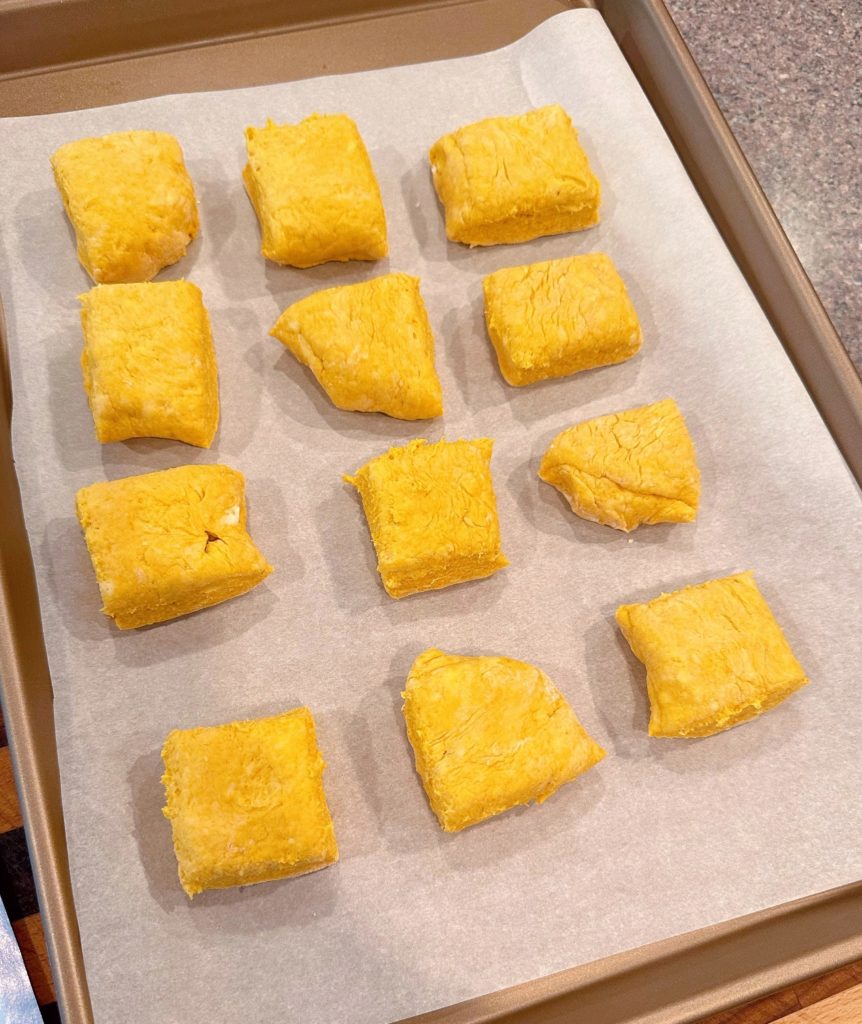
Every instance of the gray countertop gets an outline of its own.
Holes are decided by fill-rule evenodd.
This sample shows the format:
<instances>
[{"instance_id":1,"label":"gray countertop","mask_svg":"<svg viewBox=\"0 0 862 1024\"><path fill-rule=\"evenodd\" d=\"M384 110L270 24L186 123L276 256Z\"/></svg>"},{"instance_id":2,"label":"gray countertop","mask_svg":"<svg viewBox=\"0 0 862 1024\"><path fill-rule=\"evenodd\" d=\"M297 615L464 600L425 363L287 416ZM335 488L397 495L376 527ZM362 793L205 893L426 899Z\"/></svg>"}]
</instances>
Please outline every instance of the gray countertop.
<instances>
[{"instance_id":1,"label":"gray countertop","mask_svg":"<svg viewBox=\"0 0 862 1024\"><path fill-rule=\"evenodd\" d=\"M784 0L665 0L667 5L855 363L862 372L862 109L862 4L859 0L810 0L792 4Z\"/></svg>"}]
</instances>

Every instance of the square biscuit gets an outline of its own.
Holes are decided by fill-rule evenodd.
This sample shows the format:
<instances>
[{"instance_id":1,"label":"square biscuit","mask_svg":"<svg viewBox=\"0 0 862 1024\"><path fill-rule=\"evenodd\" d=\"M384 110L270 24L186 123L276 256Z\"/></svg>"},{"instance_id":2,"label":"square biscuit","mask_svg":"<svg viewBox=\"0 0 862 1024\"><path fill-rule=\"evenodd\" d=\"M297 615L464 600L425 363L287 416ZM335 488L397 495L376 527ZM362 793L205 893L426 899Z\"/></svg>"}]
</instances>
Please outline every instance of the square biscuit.
<instances>
[{"instance_id":1,"label":"square biscuit","mask_svg":"<svg viewBox=\"0 0 862 1024\"><path fill-rule=\"evenodd\" d=\"M309 367L335 406L341 409L381 413L407 420L432 418L443 414L442 391L435 367L434 340L419 286L419 279L403 273L393 273L364 282L321 290L291 305L281 315L271 332L301 363Z\"/></svg>"},{"instance_id":2,"label":"square biscuit","mask_svg":"<svg viewBox=\"0 0 862 1024\"><path fill-rule=\"evenodd\" d=\"M447 238L473 246L524 242L538 237L580 230L596 224L599 219L600 185L592 171L569 116L561 106L552 104L518 116L496 117L470 124L442 137L432 147L429 154L434 185L445 212Z\"/></svg>"},{"instance_id":3,"label":"square biscuit","mask_svg":"<svg viewBox=\"0 0 862 1024\"><path fill-rule=\"evenodd\" d=\"M378 560L378 570L385 590L393 599L489 576L509 564L500 551L500 531L490 466L493 441L486 438L476 440L442 441L430 445L426 440L414 440L374 458L345 480L359 491Z\"/></svg>"},{"instance_id":4,"label":"square biscuit","mask_svg":"<svg viewBox=\"0 0 862 1024\"><path fill-rule=\"evenodd\" d=\"M429 648L413 664L405 687L403 711L416 765L432 809L445 831L457 831L522 804L543 802L562 785L583 773L603 758L606 753L585 731L565 698L542 671L529 664L504 657L467 657Z\"/></svg>"},{"instance_id":5,"label":"square biscuit","mask_svg":"<svg viewBox=\"0 0 862 1024\"><path fill-rule=\"evenodd\" d=\"M590 419L564 430L552 441L541 462L538 477L556 488L565 496L574 512L582 518L628 532L643 524L692 522L696 518L700 493L700 478L694 446L679 408L671 398L656 403Z\"/></svg>"},{"instance_id":6,"label":"square biscuit","mask_svg":"<svg viewBox=\"0 0 862 1024\"><path fill-rule=\"evenodd\" d=\"M189 897L206 890L268 881L313 872L337 861L338 850L323 785L324 762L317 745L314 720L308 708L302 707L273 717L172 731L162 749L166 803L163 813L171 822L180 882Z\"/></svg>"},{"instance_id":7,"label":"square biscuit","mask_svg":"<svg viewBox=\"0 0 862 1024\"><path fill-rule=\"evenodd\" d=\"M172 135L162 132L137 130L78 140L61 146L52 156L53 172L69 219L76 233L78 258L95 283L126 283L148 281L162 269L180 260L200 227L193 183L188 175L179 143Z\"/></svg>"},{"instance_id":8,"label":"square biscuit","mask_svg":"<svg viewBox=\"0 0 862 1024\"><path fill-rule=\"evenodd\" d=\"M81 359L84 381L98 440L104 443L138 437L163 437L202 447L211 446L219 421L218 373L209 320L199 288L186 281L154 283L98 285L80 297L84 346Z\"/></svg>"},{"instance_id":9,"label":"square biscuit","mask_svg":"<svg viewBox=\"0 0 862 1024\"><path fill-rule=\"evenodd\" d=\"M496 353L502 375L510 385L521 386L627 360L639 351L642 339L639 321L624 284L609 257L600 252L498 270L483 280L487 331Z\"/></svg>"},{"instance_id":10,"label":"square biscuit","mask_svg":"<svg viewBox=\"0 0 862 1024\"><path fill-rule=\"evenodd\" d=\"M246 529L245 481L241 473L222 465L190 465L92 485L77 491L77 511L99 586L104 612L122 629L145 626L184 615L248 592L273 570L255 546Z\"/></svg>"},{"instance_id":11,"label":"square biscuit","mask_svg":"<svg viewBox=\"0 0 862 1024\"><path fill-rule=\"evenodd\" d=\"M642 604L623 605L617 609L616 619L634 654L645 664L651 711L649 735L659 737L699 737L711 735L746 721L777 705L809 681L757 586L750 571L684 588Z\"/></svg>"},{"instance_id":12,"label":"square biscuit","mask_svg":"<svg viewBox=\"0 0 862 1024\"><path fill-rule=\"evenodd\" d=\"M248 161L242 177L260 224L263 256L276 263L305 268L330 261L375 260L386 257L388 250L386 221L380 191L365 144L354 122L345 115L313 115L295 124L278 125L269 120L264 128L247 127L246 134Z\"/></svg>"}]
</instances>

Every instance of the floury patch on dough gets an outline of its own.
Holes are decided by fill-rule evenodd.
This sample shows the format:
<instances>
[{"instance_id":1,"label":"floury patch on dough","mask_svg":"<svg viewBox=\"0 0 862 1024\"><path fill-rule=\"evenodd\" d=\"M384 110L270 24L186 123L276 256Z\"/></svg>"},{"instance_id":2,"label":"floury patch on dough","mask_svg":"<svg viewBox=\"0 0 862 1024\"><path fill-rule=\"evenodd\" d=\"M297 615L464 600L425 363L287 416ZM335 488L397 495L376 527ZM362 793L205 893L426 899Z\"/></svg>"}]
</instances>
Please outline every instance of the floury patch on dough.
<instances>
[{"instance_id":1,"label":"floury patch on dough","mask_svg":"<svg viewBox=\"0 0 862 1024\"><path fill-rule=\"evenodd\" d=\"M658 737L706 737L756 717L786 699L809 681L749 571L663 594L643 604L623 605L617 609L616 619L634 654L645 664L651 711L649 734Z\"/></svg>"},{"instance_id":2,"label":"floury patch on dough","mask_svg":"<svg viewBox=\"0 0 862 1024\"><path fill-rule=\"evenodd\" d=\"M490 465L493 441L483 438L431 444L424 440L415 440L403 447L395 447L362 466L354 475L343 478L359 491L378 560L378 569L385 590L393 599L489 576L509 564L501 551L500 531Z\"/></svg>"},{"instance_id":3,"label":"floury patch on dough","mask_svg":"<svg viewBox=\"0 0 862 1024\"><path fill-rule=\"evenodd\" d=\"M103 610L122 629L136 628L175 618L244 594L263 581L272 569L252 541L246 529L245 482L241 473L222 465L190 465L92 485L77 491L77 511L102 596Z\"/></svg>"},{"instance_id":4,"label":"floury patch on dough","mask_svg":"<svg viewBox=\"0 0 862 1024\"><path fill-rule=\"evenodd\" d=\"M295 124L276 124L270 120L263 128L247 127L246 134L248 161L242 177L260 223L262 255L275 262L305 269L327 261L374 260L386 257L388 250L386 221L380 191L365 144L354 122L345 115L313 115Z\"/></svg>"},{"instance_id":5,"label":"floury patch on dough","mask_svg":"<svg viewBox=\"0 0 862 1024\"><path fill-rule=\"evenodd\" d=\"M52 156L52 168L67 214L76 234L78 259L96 283L123 283L149 281L163 268L180 260L198 231L199 223L194 187L186 169L180 145L173 136L162 132L135 130L78 140L61 146Z\"/></svg>"},{"instance_id":6,"label":"floury patch on dough","mask_svg":"<svg viewBox=\"0 0 862 1024\"><path fill-rule=\"evenodd\" d=\"M609 257L600 252L498 270L484 279L485 315L488 334L495 350L503 378L512 386L522 386L628 360L640 350L642 337L638 317L621 278Z\"/></svg>"},{"instance_id":7,"label":"floury patch on dough","mask_svg":"<svg viewBox=\"0 0 862 1024\"><path fill-rule=\"evenodd\" d=\"M447 238L473 246L523 242L542 236L581 230L599 221L600 185L579 142L578 134L564 108L552 104L517 116L489 118L466 126L440 138L429 150L434 187L444 208Z\"/></svg>"},{"instance_id":8,"label":"floury patch on dough","mask_svg":"<svg viewBox=\"0 0 862 1024\"><path fill-rule=\"evenodd\" d=\"M451 654L432 648L421 654L413 664L402 697L407 734L415 755L416 768L427 794L431 807L445 831L454 832L525 803L542 803L560 787L599 762L606 753L585 731L565 698L544 673L530 664L503 657L473 657Z\"/></svg>"},{"instance_id":9,"label":"floury patch on dough","mask_svg":"<svg viewBox=\"0 0 862 1024\"><path fill-rule=\"evenodd\" d=\"M627 532L641 525L668 522L692 522L696 518L700 494L700 474L697 466L694 446L679 408L671 398L652 404L584 421L562 432L552 441L541 462L538 476L562 492L577 516Z\"/></svg>"},{"instance_id":10,"label":"floury patch on dough","mask_svg":"<svg viewBox=\"0 0 862 1024\"><path fill-rule=\"evenodd\" d=\"M314 719L308 709L303 707L272 717L208 727L174 730L167 738L162 751L166 800L164 814L171 822L180 881L189 898L204 890L263 882L303 874L326 867L338 860L338 850L323 785L324 762L317 745Z\"/></svg>"},{"instance_id":11,"label":"floury patch on dough","mask_svg":"<svg viewBox=\"0 0 862 1024\"><path fill-rule=\"evenodd\" d=\"M80 296L84 346L81 358L84 382L99 442L104 443L138 437L170 438L201 447L211 446L219 421L218 373L209 320L199 288L185 280L154 283L99 285Z\"/></svg>"},{"instance_id":12,"label":"floury patch on dough","mask_svg":"<svg viewBox=\"0 0 862 1024\"><path fill-rule=\"evenodd\" d=\"M394 272L368 281L318 291L290 306L282 313L271 332L300 362L309 367L335 406L346 410L383 413L396 418L410 420L433 418L443 414L442 390L435 366L434 340L417 277Z\"/></svg>"}]
</instances>

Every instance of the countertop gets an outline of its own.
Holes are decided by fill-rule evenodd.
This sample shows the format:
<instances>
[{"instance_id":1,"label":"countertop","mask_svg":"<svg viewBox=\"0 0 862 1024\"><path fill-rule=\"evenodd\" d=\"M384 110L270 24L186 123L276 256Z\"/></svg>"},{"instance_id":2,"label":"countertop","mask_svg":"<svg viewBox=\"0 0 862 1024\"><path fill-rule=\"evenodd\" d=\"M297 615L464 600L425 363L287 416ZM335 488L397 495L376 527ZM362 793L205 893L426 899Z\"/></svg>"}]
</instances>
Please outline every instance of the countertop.
<instances>
[{"instance_id":1,"label":"countertop","mask_svg":"<svg viewBox=\"0 0 862 1024\"><path fill-rule=\"evenodd\" d=\"M781 0L665 0L672 15L808 273L857 368L862 372L862 137L862 6L859 0L811 0L796 4Z\"/></svg>"}]
</instances>

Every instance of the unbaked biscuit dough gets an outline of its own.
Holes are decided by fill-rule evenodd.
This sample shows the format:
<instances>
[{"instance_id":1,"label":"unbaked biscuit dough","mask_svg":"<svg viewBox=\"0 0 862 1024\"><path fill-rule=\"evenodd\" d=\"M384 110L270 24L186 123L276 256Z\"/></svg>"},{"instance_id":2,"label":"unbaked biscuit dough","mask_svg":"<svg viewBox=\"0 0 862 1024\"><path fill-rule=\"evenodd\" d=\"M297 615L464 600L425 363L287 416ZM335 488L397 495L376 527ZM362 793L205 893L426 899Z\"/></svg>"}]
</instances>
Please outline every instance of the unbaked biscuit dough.
<instances>
[{"instance_id":1,"label":"unbaked biscuit dough","mask_svg":"<svg viewBox=\"0 0 862 1024\"><path fill-rule=\"evenodd\" d=\"M538 476L562 492L577 516L627 532L645 523L690 522L696 518L700 492L700 477L693 444L680 410L671 398L656 403L585 421L562 432L552 441L541 462Z\"/></svg>"},{"instance_id":2,"label":"unbaked biscuit dough","mask_svg":"<svg viewBox=\"0 0 862 1024\"><path fill-rule=\"evenodd\" d=\"M248 161L242 177L260 223L263 257L278 263L305 268L329 261L374 260L387 256L388 248L386 222L380 191L365 144L354 122L345 115L313 115L295 124L276 124L269 120L264 128L247 127L246 134Z\"/></svg>"},{"instance_id":3,"label":"unbaked biscuit dough","mask_svg":"<svg viewBox=\"0 0 862 1024\"><path fill-rule=\"evenodd\" d=\"M746 721L777 705L809 681L749 571L685 588L641 604L619 606L615 617L634 654L645 664L651 711L649 734L656 737L699 737L711 735Z\"/></svg>"},{"instance_id":4,"label":"unbaked biscuit dough","mask_svg":"<svg viewBox=\"0 0 862 1024\"><path fill-rule=\"evenodd\" d=\"M512 386L521 386L627 360L639 351L642 338L638 317L622 280L609 257L600 252L498 270L484 279L485 315L488 333L495 350L503 377Z\"/></svg>"},{"instance_id":5,"label":"unbaked biscuit dough","mask_svg":"<svg viewBox=\"0 0 862 1024\"><path fill-rule=\"evenodd\" d=\"M271 332L300 362L309 367L333 403L340 409L381 413L407 420L432 418L443 414L442 391L435 367L434 340L419 286L419 279L403 273L393 273L364 282L321 290L291 305L282 313Z\"/></svg>"},{"instance_id":6,"label":"unbaked biscuit dough","mask_svg":"<svg viewBox=\"0 0 862 1024\"><path fill-rule=\"evenodd\" d=\"M416 439L405 446L392 448L344 479L359 491L378 560L378 570L385 590L393 599L489 576L509 564L501 551L500 532L490 466L492 439L429 442Z\"/></svg>"},{"instance_id":7,"label":"unbaked biscuit dough","mask_svg":"<svg viewBox=\"0 0 862 1024\"><path fill-rule=\"evenodd\" d=\"M516 116L489 118L461 128L439 139L430 150L432 177L439 198L444 207L447 238L473 246L523 242L541 236L576 231L596 224L599 219L600 185L592 171L569 116L560 105L550 105Z\"/></svg>"},{"instance_id":8,"label":"unbaked biscuit dough","mask_svg":"<svg viewBox=\"0 0 862 1024\"><path fill-rule=\"evenodd\" d=\"M432 648L419 655L412 667L405 687L403 711L417 769L434 813L445 831L454 832L521 804L542 803L560 787L600 761L606 753L585 731L565 698L542 671L529 664L504 657L472 657L450 654Z\"/></svg>"},{"instance_id":9,"label":"unbaked biscuit dough","mask_svg":"<svg viewBox=\"0 0 862 1024\"><path fill-rule=\"evenodd\" d=\"M338 849L322 783L325 764L317 746L314 720L309 710L303 707L273 717L172 731L161 750L166 770L162 779L166 794L164 813L171 823L180 881L189 898L204 890L256 883L303 874L326 867L338 859Z\"/></svg>"},{"instance_id":10,"label":"unbaked biscuit dough","mask_svg":"<svg viewBox=\"0 0 862 1024\"><path fill-rule=\"evenodd\" d=\"M273 571L246 531L245 481L241 473L222 465L190 465L91 485L77 492L77 511L100 589L104 612L122 629L145 626L193 612L248 592Z\"/></svg>"},{"instance_id":11,"label":"unbaked biscuit dough","mask_svg":"<svg viewBox=\"0 0 862 1024\"><path fill-rule=\"evenodd\" d=\"M61 146L51 158L54 175L77 240L78 258L96 283L123 283L149 281L163 268L180 260L198 231L199 223L194 187L185 166L180 145L172 135L163 132L134 130L74 141Z\"/></svg>"},{"instance_id":12,"label":"unbaked biscuit dough","mask_svg":"<svg viewBox=\"0 0 862 1024\"><path fill-rule=\"evenodd\" d=\"M84 346L81 358L84 382L99 442L104 443L138 437L158 437L174 439L202 447L210 447L219 421L218 374L209 321L199 288L185 280L154 283L98 285L80 297Z\"/></svg>"}]
</instances>

